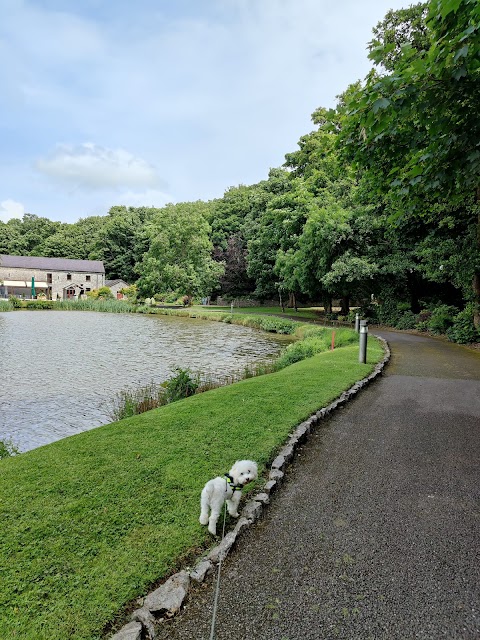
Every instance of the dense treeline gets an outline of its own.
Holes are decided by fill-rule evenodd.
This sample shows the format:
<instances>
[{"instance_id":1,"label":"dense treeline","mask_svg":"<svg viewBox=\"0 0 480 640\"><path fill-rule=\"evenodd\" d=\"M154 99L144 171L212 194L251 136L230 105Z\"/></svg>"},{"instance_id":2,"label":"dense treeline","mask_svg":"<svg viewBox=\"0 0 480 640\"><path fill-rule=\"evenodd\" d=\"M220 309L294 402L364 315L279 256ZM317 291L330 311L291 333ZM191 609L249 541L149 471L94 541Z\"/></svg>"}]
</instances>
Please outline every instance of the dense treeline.
<instances>
[{"instance_id":1,"label":"dense treeline","mask_svg":"<svg viewBox=\"0 0 480 640\"><path fill-rule=\"evenodd\" d=\"M347 88L334 109L318 108L313 114L314 130L301 138L296 151L286 154L284 167L271 170L267 179L255 185L232 187L220 199L167 205L160 209L116 206L104 217L86 218L69 225L26 214L23 219L0 223L0 253L49 256L103 260L108 278L121 278L137 285L139 296L250 296L262 300L281 296L284 301L320 302L328 313L338 299L345 315L353 301L379 321L409 328L419 321L418 314L441 308L448 324L456 321L464 339L479 339L475 327L480 326L480 123L477 113L480 95L480 4L475 0L432 0L403 10L392 11L373 29L374 39L369 45L373 68L363 83L359 82Z\"/></svg>"}]
</instances>

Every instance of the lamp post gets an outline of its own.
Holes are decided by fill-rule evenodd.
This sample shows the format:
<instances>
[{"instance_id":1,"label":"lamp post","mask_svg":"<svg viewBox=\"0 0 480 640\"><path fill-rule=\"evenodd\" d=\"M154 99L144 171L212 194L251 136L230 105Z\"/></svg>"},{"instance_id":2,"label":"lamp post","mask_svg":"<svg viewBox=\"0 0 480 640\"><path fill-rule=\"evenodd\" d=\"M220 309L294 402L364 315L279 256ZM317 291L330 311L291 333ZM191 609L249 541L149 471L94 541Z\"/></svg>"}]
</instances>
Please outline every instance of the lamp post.
<instances>
[{"instance_id":1,"label":"lamp post","mask_svg":"<svg viewBox=\"0 0 480 640\"><path fill-rule=\"evenodd\" d=\"M366 320L360 320L359 337L359 362L364 364L366 363L367 349L368 328Z\"/></svg>"},{"instance_id":2,"label":"lamp post","mask_svg":"<svg viewBox=\"0 0 480 640\"><path fill-rule=\"evenodd\" d=\"M358 333L359 333L360 321L360 314L358 313L356 313L355 320L355 332Z\"/></svg>"}]
</instances>

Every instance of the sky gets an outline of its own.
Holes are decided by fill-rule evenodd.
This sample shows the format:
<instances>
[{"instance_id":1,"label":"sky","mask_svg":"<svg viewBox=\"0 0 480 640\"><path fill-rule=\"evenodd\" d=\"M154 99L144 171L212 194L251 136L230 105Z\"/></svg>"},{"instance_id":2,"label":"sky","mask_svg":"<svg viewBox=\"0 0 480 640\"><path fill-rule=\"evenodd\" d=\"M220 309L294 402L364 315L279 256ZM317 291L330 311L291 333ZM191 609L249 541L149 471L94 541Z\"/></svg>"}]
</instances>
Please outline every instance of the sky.
<instances>
[{"instance_id":1,"label":"sky","mask_svg":"<svg viewBox=\"0 0 480 640\"><path fill-rule=\"evenodd\" d=\"M268 177L269 168L282 166L285 154L295 150L300 137L314 129L310 116L317 107L335 107L337 97L349 84L365 77L372 64L367 57L367 44L372 38L372 29L389 10L410 6L406 0L189 0L0 0L0 220L7 221L27 213L69 223L94 215L106 215L112 205L162 207L165 203L220 198L230 186L253 184Z\"/></svg>"}]
</instances>

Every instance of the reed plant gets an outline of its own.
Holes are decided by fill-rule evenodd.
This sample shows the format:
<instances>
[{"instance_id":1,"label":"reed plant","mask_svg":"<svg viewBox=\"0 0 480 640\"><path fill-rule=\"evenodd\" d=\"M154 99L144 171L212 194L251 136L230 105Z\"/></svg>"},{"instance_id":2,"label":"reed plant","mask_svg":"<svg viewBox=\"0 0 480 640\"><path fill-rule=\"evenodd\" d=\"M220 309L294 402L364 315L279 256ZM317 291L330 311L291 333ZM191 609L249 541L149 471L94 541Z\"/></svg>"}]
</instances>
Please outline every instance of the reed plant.
<instances>
[{"instance_id":1,"label":"reed plant","mask_svg":"<svg viewBox=\"0 0 480 640\"><path fill-rule=\"evenodd\" d=\"M81 299L79 300L66 300L56 301L53 308L59 310L70 310L91 311L95 311L111 313L135 313L138 308L134 305L124 301L99 299Z\"/></svg>"},{"instance_id":2,"label":"reed plant","mask_svg":"<svg viewBox=\"0 0 480 640\"><path fill-rule=\"evenodd\" d=\"M4 312L11 311L14 309L14 305L8 300L0 300L0 312Z\"/></svg>"}]
</instances>

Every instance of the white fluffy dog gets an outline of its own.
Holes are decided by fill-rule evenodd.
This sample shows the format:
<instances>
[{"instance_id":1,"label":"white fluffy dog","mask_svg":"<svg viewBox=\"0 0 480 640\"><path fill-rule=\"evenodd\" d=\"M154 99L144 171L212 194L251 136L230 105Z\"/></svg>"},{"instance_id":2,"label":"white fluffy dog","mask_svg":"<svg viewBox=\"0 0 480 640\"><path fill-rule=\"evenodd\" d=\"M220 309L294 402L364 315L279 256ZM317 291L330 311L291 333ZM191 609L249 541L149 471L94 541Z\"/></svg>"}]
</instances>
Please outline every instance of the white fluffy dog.
<instances>
[{"instance_id":1,"label":"white fluffy dog","mask_svg":"<svg viewBox=\"0 0 480 640\"><path fill-rule=\"evenodd\" d=\"M257 465L254 461L248 460L241 460L235 462L229 472L222 477L217 477L207 482L201 493L201 512L199 520L202 525L208 524L208 530L212 535L216 535L216 525L223 506L226 501L229 514L234 517L238 517L238 507L241 496L241 490L244 485L257 478L258 472Z\"/></svg>"}]
</instances>

